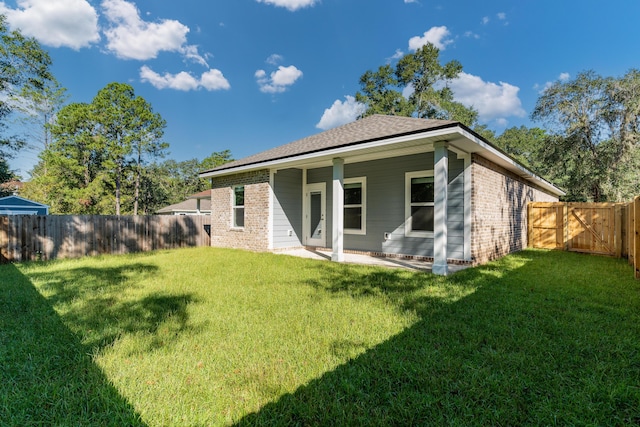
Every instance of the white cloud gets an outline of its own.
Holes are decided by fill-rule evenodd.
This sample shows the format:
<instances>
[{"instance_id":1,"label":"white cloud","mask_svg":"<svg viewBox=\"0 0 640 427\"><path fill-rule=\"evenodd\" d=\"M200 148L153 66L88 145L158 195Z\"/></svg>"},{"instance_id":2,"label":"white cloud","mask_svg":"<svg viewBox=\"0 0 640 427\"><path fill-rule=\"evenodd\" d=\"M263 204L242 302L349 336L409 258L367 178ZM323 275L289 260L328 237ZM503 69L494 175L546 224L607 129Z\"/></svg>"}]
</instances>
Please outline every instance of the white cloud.
<instances>
[{"instance_id":1,"label":"white cloud","mask_svg":"<svg viewBox=\"0 0 640 427\"><path fill-rule=\"evenodd\" d=\"M17 0L15 9L8 7L5 2L0 2L0 14L5 15L11 28L19 28L24 35L33 37L45 45L55 47L68 47L76 50L90 45L100 40L98 29L98 18L95 9L85 0Z\"/></svg>"},{"instance_id":2,"label":"white cloud","mask_svg":"<svg viewBox=\"0 0 640 427\"><path fill-rule=\"evenodd\" d=\"M283 59L282 55L276 54L272 54L267 58L266 63L274 66L279 64Z\"/></svg>"},{"instance_id":3,"label":"white cloud","mask_svg":"<svg viewBox=\"0 0 640 427\"><path fill-rule=\"evenodd\" d=\"M487 24L490 22L490 18L487 16L486 16L482 18L482 24L486 25Z\"/></svg>"},{"instance_id":4,"label":"white cloud","mask_svg":"<svg viewBox=\"0 0 640 427\"><path fill-rule=\"evenodd\" d=\"M419 1L417 0L404 0L404 3L416 3Z\"/></svg>"},{"instance_id":5,"label":"white cloud","mask_svg":"<svg viewBox=\"0 0 640 427\"><path fill-rule=\"evenodd\" d=\"M422 37L418 36L412 37L409 41L409 50L415 51L428 43L432 44L441 50L445 50L446 46L454 41L448 38L450 33L446 26L441 26L439 27L433 27L424 33Z\"/></svg>"},{"instance_id":6,"label":"white cloud","mask_svg":"<svg viewBox=\"0 0 640 427\"><path fill-rule=\"evenodd\" d=\"M255 0L260 3L270 4L279 7L283 7L291 11L295 11L302 8L314 6L320 0Z\"/></svg>"},{"instance_id":7,"label":"white cloud","mask_svg":"<svg viewBox=\"0 0 640 427\"><path fill-rule=\"evenodd\" d=\"M294 66L292 65L287 67L279 66L277 70L273 72L268 76L265 70L257 70L255 76L260 88L260 91L266 93L280 93L285 91L299 79L303 76L303 72Z\"/></svg>"},{"instance_id":8,"label":"white cloud","mask_svg":"<svg viewBox=\"0 0 640 427\"><path fill-rule=\"evenodd\" d=\"M462 72L456 79L450 81L449 86L452 90L454 94L454 99L466 106L475 108L478 112L480 121L497 121L500 123L504 123L507 117L515 116L520 117L527 116L518 97L519 88L508 83L502 82L497 83L483 81L480 77Z\"/></svg>"},{"instance_id":9,"label":"white cloud","mask_svg":"<svg viewBox=\"0 0 640 427\"><path fill-rule=\"evenodd\" d=\"M353 96L347 95L345 101L336 100L330 108L325 109L320 121L316 125L317 128L324 130L330 129L354 121L365 111L366 107L364 104L357 102Z\"/></svg>"},{"instance_id":10,"label":"white cloud","mask_svg":"<svg viewBox=\"0 0 640 427\"><path fill-rule=\"evenodd\" d=\"M395 53L390 58L386 58L389 63L390 61L402 58L404 56L404 52L402 50L398 49L396 49Z\"/></svg>"},{"instance_id":11,"label":"white cloud","mask_svg":"<svg viewBox=\"0 0 640 427\"><path fill-rule=\"evenodd\" d=\"M105 16L112 26L103 30L108 40L106 48L121 58L126 59L146 60L156 58L159 53L163 51L182 53L188 59L206 66L206 61L198 52L196 46L186 45L186 36L190 29L185 25L175 20L163 20L159 22L147 22L141 19L139 11L134 4L123 0L103 0L102 5Z\"/></svg>"},{"instance_id":12,"label":"white cloud","mask_svg":"<svg viewBox=\"0 0 640 427\"><path fill-rule=\"evenodd\" d=\"M158 89L172 89L184 91L189 91L203 88L209 91L218 90L226 90L230 88L230 84L219 70L213 69L203 73L199 79L184 71L177 74L166 73L161 76L146 65L141 67L140 72L141 81L149 83Z\"/></svg>"},{"instance_id":13,"label":"white cloud","mask_svg":"<svg viewBox=\"0 0 640 427\"><path fill-rule=\"evenodd\" d=\"M533 88L540 94L544 93L544 92L554 84L555 83L551 81L547 81L544 85L541 85L536 83ZM565 82L569 80L570 76L570 74L566 72L562 72L558 77L558 81L563 82Z\"/></svg>"},{"instance_id":14,"label":"white cloud","mask_svg":"<svg viewBox=\"0 0 640 427\"><path fill-rule=\"evenodd\" d=\"M481 36L477 34L472 32L473 31L466 31L464 34L465 37L473 38L475 39L479 39L480 37Z\"/></svg>"},{"instance_id":15,"label":"white cloud","mask_svg":"<svg viewBox=\"0 0 640 427\"><path fill-rule=\"evenodd\" d=\"M227 90L231 88L229 83L220 70L212 69L202 74L200 81L201 86L210 91L217 90Z\"/></svg>"},{"instance_id":16,"label":"white cloud","mask_svg":"<svg viewBox=\"0 0 640 427\"><path fill-rule=\"evenodd\" d=\"M498 13L496 15L498 19L503 21L506 20L506 13L502 12Z\"/></svg>"}]
</instances>

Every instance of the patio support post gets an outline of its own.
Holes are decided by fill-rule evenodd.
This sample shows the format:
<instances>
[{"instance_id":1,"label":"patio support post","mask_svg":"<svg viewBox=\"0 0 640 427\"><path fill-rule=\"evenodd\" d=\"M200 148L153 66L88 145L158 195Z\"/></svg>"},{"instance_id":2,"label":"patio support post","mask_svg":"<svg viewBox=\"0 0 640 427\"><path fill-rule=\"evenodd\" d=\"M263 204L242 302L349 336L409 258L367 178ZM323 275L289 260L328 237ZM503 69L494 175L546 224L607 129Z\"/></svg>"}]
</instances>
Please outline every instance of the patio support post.
<instances>
[{"instance_id":1,"label":"patio support post","mask_svg":"<svg viewBox=\"0 0 640 427\"><path fill-rule=\"evenodd\" d=\"M434 260L432 270L433 274L447 275L448 271L447 258L447 209L448 161L448 144L444 141L439 141L434 144L434 245Z\"/></svg>"},{"instance_id":2,"label":"patio support post","mask_svg":"<svg viewBox=\"0 0 640 427\"><path fill-rule=\"evenodd\" d=\"M344 262L343 243L344 206L344 188L343 184L344 178L344 160L336 157L333 161L333 175L332 198L332 252L331 261Z\"/></svg>"}]
</instances>

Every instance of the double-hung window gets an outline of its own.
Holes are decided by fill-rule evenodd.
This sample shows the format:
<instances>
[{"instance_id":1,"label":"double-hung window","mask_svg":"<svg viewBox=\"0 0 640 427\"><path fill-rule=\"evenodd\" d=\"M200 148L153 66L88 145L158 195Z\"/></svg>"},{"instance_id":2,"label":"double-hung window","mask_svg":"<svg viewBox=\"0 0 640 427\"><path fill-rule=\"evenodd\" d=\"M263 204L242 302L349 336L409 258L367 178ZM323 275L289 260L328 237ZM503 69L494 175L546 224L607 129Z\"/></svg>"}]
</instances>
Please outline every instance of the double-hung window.
<instances>
[{"instance_id":1,"label":"double-hung window","mask_svg":"<svg viewBox=\"0 0 640 427\"><path fill-rule=\"evenodd\" d=\"M232 224L233 228L244 228L245 211L244 202L244 186L234 186L233 189L233 200Z\"/></svg>"},{"instance_id":2,"label":"double-hung window","mask_svg":"<svg viewBox=\"0 0 640 427\"><path fill-rule=\"evenodd\" d=\"M344 230L345 234L366 234L366 177L359 177L357 178L349 178L344 180Z\"/></svg>"},{"instance_id":3,"label":"double-hung window","mask_svg":"<svg viewBox=\"0 0 640 427\"><path fill-rule=\"evenodd\" d=\"M405 174L405 235L409 237L433 237L434 225L434 182L433 171L419 171L417 172L410 172Z\"/></svg>"}]
</instances>

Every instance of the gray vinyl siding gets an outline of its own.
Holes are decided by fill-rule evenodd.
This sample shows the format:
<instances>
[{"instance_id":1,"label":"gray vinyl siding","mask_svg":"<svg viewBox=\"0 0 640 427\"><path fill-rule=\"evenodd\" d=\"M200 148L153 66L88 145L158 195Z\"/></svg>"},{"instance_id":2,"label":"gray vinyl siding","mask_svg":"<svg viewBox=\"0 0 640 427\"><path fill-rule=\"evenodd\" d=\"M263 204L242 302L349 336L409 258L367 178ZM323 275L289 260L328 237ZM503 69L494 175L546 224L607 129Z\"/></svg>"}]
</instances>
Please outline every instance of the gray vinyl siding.
<instances>
[{"instance_id":1,"label":"gray vinyl siding","mask_svg":"<svg viewBox=\"0 0 640 427\"><path fill-rule=\"evenodd\" d=\"M278 249L302 246L302 236L303 232L302 221L302 171L298 169L278 170L274 175L274 189L273 224L273 248ZM291 236L288 235L291 230Z\"/></svg>"},{"instance_id":2,"label":"gray vinyl siding","mask_svg":"<svg viewBox=\"0 0 640 427\"><path fill-rule=\"evenodd\" d=\"M392 254L433 256L433 238L404 237L405 211L405 172L433 170L434 157L432 152L345 165L344 178L366 177L366 195L367 199L366 220L366 235L344 234L344 249L382 252ZM449 151L448 218L448 258L464 259L464 159L458 159L455 153ZM332 167L308 170L307 183L327 182L326 214L327 246L331 246L332 180ZM390 238L384 241L384 233L390 233Z\"/></svg>"}]
</instances>

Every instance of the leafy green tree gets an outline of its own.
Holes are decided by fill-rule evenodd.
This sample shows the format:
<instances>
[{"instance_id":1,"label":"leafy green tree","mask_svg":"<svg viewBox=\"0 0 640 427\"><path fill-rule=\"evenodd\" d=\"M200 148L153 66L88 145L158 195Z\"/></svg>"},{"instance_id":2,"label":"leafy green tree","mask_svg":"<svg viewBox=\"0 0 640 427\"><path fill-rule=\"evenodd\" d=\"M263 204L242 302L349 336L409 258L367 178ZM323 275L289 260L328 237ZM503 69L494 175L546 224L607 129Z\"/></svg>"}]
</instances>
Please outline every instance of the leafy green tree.
<instances>
[{"instance_id":1,"label":"leafy green tree","mask_svg":"<svg viewBox=\"0 0 640 427\"><path fill-rule=\"evenodd\" d=\"M21 129L24 129L24 134L18 137L25 142L23 149L37 154L48 148L52 140L51 129L57 113L63 106L67 98L66 89L60 86L56 79L52 78L40 86L23 86L20 91L10 99L15 111L19 113L16 121Z\"/></svg>"},{"instance_id":2,"label":"leafy green tree","mask_svg":"<svg viewBox=\"0 0 640 427\"><path fill-rule=\"evenodd\" d=\"M201 161L199 163L200 172L212 169L234 160L231 153L230 149L226 149L218 152L214 152L210 155L206 157Z\"/></svg>"},{"instance_id":3,"label":"leafy green tree","mask_svg":"<svg viewBox=\"0 0 640 427\"><path fill-rule=\"evenodd\" d=\"M133 163L135 182L134 205L134 214L137 214L142 163L147 156L154 158L164 155L168 145L160 140L163 136L166 123L158 113L154 113L149 103L141 97L135 95L134 90L130 85L122 83L111 83L98 92L92 103L92 114L98 127L98 135L103 141L105 145L105 160L103 164L113 177L115 184L115 214L120 216L123 180L129 165Z\"/></svg>"},{"instance_id":4,"label":"leafy green tree","mask_svg":"<svg viewBox=\"0 0 640 427\"><path fill-rule=\"evenodd\" d=\"M6 120L13 110L12 100L22 90L43 88L53 77L50 71L51 60L47 52L43 50L35 39L25 37L18 31L9 31L5 17L0 14L0 163L4 164L2 168L8 170L7 159L11 158L14 151L22 147L25 142L13 135L7 135L8 126ZM4 173L0 178L4 180L12 173Z\"/></svg>"},{"instance_id":5,"label":"leafy green tree","mask_svg":"<svg viewBox=\"0 0 640 427\"><path fill-rule=\"evenodd\" d=\"M494 144L513 157L526 167L537 173L546 173L544 165L540 159L540 153L548 137L546 131L540 128L528 128L525 126L507 128L500 136L491 139Z\"/></svg>"},{"instance_id":6,"label":"leafy green tree","mask_svg":"<svg viewBox=\"0 0 640 427\"><path fill-rule=\"evenodd\" d=\"M51 128L52 142L40 155L40 161L34 170L34 178L26 189L26 194L36 194L48 202L53 213L120 214L125 211L137 214L140 206L140 190L146 172L144 167L165 155L168 144L161 140L166 123L159 114L154 113L149 103L134 94L133 88L127 84L111 83L99 92L90 104L74 103L60 109Z\"/></svg>"},{"instance_id":7,"label":"leafy green tree","mask_svg":"<svg viewBox=\"0 0 640 427\"><path fill-rule=\"evenodd\" d=\"M412 106L402 93L400 83L396 77L394 71L389 64L379 67L378 71L366 71L360 78L361 91L356 93L355 100L367 106L363 117L375 114L386 114L404 116L410 116L413 112Z\"/></svg>"},{"instance_id":8,"label":"leafy green tree","mask_svg":"<svg viewBox=\"0 0 640 427\"><path fill-rule=\"evenodd\" d=\"M360 78L361 91L356 93L356 100L366 105L366 112L361 116L367 116L373 114L386 114L458 121L470 127L476 125L478 114L474 109L465 106L454 100L453 93L448 84L451 80L456 78L462 70L462 65L457 61L451 61L445 64L440 64L439 49L432 44L428 43L412 53L404 55L397 63L395 69L388 64L379 67L377 71L366 71Z\"/></svg>"},{"instance_id":9,"label":"leafy green tree","mask_svg":"<svg viewBox=\"0 0 640 427\"><path fill-rule=\"evenodd\" d=\"M592 71L581 72L573 80L556 82L541 95L532 114L532 119L546 123L550 133L541 150L542 158L550 175L561 185L568 190L568 199L593 201L622 200L631 198L639 189L640 176L634 166L638 156L639 142L639 103L637 95L640 84L640 72L632 70L621 78L605 78Z\"/></svg>"}]
</instances>

